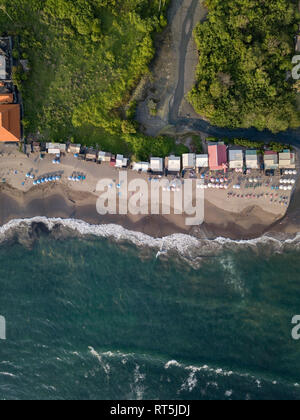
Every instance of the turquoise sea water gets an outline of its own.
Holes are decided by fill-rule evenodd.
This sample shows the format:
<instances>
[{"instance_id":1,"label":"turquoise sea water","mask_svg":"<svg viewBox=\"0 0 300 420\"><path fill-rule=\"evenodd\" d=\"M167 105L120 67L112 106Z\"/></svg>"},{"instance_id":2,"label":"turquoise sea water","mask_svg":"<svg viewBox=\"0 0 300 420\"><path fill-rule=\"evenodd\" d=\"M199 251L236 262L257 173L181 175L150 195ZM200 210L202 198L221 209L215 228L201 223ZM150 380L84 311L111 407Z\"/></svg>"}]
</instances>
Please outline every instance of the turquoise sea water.
<instances>
[{"instance_id":1,"label":"turquoise sea water","mask_svg":"<svg viewBox=\"0 0 300 420\"><path fill-rule=\"evenodd\" d=\"M156 259L156 251L138 248L130 244L117 244L107 239L91 238L56 240L52 236L42 235L31 250L17 243L0 244L0 315L5 316L7 324L7 341L0 341L0 399L239 399L300 398L300 343L291 339L291 318L300 312L300 252L291 250L281 254L266 255L248 250L226 251L205 260L199 268L193 268L175 254Z\"/></svg>"}]
</instances>

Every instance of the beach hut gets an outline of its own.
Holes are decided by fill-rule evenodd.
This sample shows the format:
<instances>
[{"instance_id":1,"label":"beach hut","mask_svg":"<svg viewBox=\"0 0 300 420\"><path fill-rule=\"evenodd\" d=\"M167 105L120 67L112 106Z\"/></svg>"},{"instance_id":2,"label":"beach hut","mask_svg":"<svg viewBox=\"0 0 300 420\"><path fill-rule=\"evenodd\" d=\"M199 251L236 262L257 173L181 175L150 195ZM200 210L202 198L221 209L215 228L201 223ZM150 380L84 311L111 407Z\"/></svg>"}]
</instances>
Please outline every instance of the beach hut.
<instances>
[{"instance_id":1,"label":"beach hut","mask_svg":"<svg viewBox=\"0 0 300 420\"><path fill-rule=\"evenodd\" d=\"M234 150L229 150L229 165L230 169L242 169L244 165L243 150L241 149L238 149Z\"/></svg>"},{"instance_id":2,"label":"beach hut","mask_svg":"<svg viewBox=\"0 0 300 420\"><path fill-rule=\"evenodd\" d=\"M142 170L142 172L146 172L145 173L149 171L150 169L150 163L148 162L141 162Z\"/></svg>"},{"instance_id":3,"label":"beach hut","mask_svg":"<svg viewBox=\"0 0 300 420\"><path fill-rule=\"evenodd\" d=\"M46 149L48 153L50 153L54 154L50 151L53 149L59 149L60 152L66 152L66 144L60 143L46 143Z\"/></svg>"},{"instance_id":4,"label":"beach hut","mask_svg":"<svg viewBox=\"0 0 300 420\"><path fill-rule=\"evenodd\" d=\"M48 154L59 155L60 157L61 152L59 148L51 148L49 149L48 150Z\"/></svg>"},{"instance_id":5,"label":"beach hut","mask_svg":"<svg viewBox=\"0 0 300 420\"><path fill-rule=\"evenodd\" d=\"M218 143L220 144L210 144L209 143L208 148L209 166L210 170L222 170L227 168L228 166L227 151L227 147L222 143Z\"/></svg>"},{"instance_id":6,"label":"beach hut","mask_svg":"<svg viewBox=\"0 0 300 420\"><path fill-rule=\"evenodd\" d=\"M98 160L99 162L103 162L110 163L112 156L112 154L108 152L100 151L98 155Z\"/></svg>"},{"instance_id":7,"label":"beach hut","mask_svg":"<svg viewBox=\"0 0 300 420\"><path fill-rule=\"evenodd\" d=\"M123 155L117 155L116 159L116 163L115 167L118 168L126 168L128 165L128 160L126 157L125 159Z\"/></svg>"},{"instance_id":8,"label":"beach hut","mask_svg":"<svg viewBox=\"0 0 300 420\"><path fill-rule=\"evenodd\" d=\"M199 155L196 155L196 168L208 168L209 164L208 154L203 154Z\"/></svg>"},{"instance_id":9,"label":"beach hut","mask_svg":"<svg viewBox=\"0 0 300 420\"><path fill-rule=\"evenodd\" d=\"M169 174L174 174L176 175L180 173L181 169L181 158L176 156L169 156L171 157L167 157L166 160L165 165L167 170Z\"/></svg>"},{"instance_id":10,"label":"beach hut","mask_svg":"<svg viewBox=\"0 0 300 420\"><path fill-rule=\"evenodd\" d=\"M275 170L279 168L279 164L278 153L273 151L266 151L264 156L264 160L265 170Z\"/></svg>"},{"instance_id":11,"label":"beach hut","mask_svg":"<svg viewBox=\"0 0 300 420\"><path fill-rule=\"evenodd\" d=\"M132 170L137 171L137 172L142 170L142 166L141 162L134 162L132 168Z\"/></svg>"},{"instance_id":12,"label":"beach hut","mask_svg":"<svg viewBox=\"0 0 300 420\"><path fill-rule=\"evenodd\" d=\"M284 150L283 152L279 154L279 169L295 169L296 167L296 157L295 153L294 153L289 150Z\"/></svg>"},{"instance_id":13,"label":"beach hut","mask_svg":"<svg viewBox=\"0 0 300 420\"><path fill-rule=\"evenodd\" d=\"M195 169L196 165L196 155L193 153L182 154L182 165L184 170L193 169Z\"/></svg>"},{"instance_id":14,"label":"beach hut","mask_svg":"<svg viewBox=\"0 0 300 420\"><path fill-rule=\"evenodd\" d=\"M155 174L162 174L164 169L164 166L163 159L158 157L152 157L150 161L150 167L151 171Z\"/></svg>"},{"instance_id":15,"label":"beach hut","mask_svg":"<svg viewBox=\"0 0 300 420\"><path fill-rule=\"evenodd\" d=\"M81 145L79 144L70 144L68 147L68 153L76 154L80 154L81 150Z\"/></svg>"},{"instance_id":16,"label":"beach hut","mask_svg":"<svg viewBox=\"0 0 300 420\"><path fill-rule=\"evenodd\" d=\"M147 162L135 162L132 169L135 171L140 171L145 172L145 173L149 171L150 167L150 164Z\"/></svg>"},{"instance_id":17,"label":"beach hut","mask_svg":"<svg viewBox=\"0 0 300 420\"><path fill-rule=\"evenodd\" d=\"M111 167L115 167L116 165L116 159L115 155L112 155L109 163Z\"/></svg>"},{"instance_id":18,"label":"beach hut","mask_svg":"<svg viewBox=\"0 0 300 420\"><path fill-rule=\"evenodd\" d=\"M259 165L258 156L257 150L247 150L246 153L246 165L247 169L259 169Z\"/></svg>"},{"instance_id":19,"label":"beach hut","mask_svg":"<svg viewBox=\"0 0 300 420\"><path fill-rule=\"evenodd\" d=\"M98 153L97 151L93 149L89 149L86 153L86 160L88 161L92 161L96 162L98 157Z\"/></svg>"}]
</instances>

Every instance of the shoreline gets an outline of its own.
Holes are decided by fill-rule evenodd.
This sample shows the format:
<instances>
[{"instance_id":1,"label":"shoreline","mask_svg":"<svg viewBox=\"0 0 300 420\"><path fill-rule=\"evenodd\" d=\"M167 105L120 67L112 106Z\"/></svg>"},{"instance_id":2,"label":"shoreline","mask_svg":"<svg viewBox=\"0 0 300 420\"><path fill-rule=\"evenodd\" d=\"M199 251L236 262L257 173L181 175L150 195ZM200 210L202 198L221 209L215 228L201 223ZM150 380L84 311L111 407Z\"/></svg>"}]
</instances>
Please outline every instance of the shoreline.
<instances>
[{"instance_id":1,"label":"shoreline","mask_svg":"<svg viewBox=\"0 0 300 420\"><path fill-rule=\"evenodd\" d=\"M113 225L121 227L128 231L147 235L155 239L162 239L172 235L183 234L200 239L214 240L220 238L236 241L250 241L261 237L267 234L291 238L300 232L300 215L295 214L297 210L297 203L300 199L299 194L295 193L296 202L291 202L291 207L283 218L270 225L266 225L261 222L267 213L258 206L250 207L238 215L234 213L227 212L215 206L209 202L205 200L205 213L209 215L201 226L188 227L183 224L184 216L175 216L151 215L147 216L113 215L100 216L96 210L96 203L97 197L93 194L81 192L80 199L75 199L79 195L61 185L48 185L37 190L30 190L25 193L17 190L7 185L1 185L0 190L0 228L15 220L29 220L35 218L60 219L67 220L82 221L90 225L101 226Z\"/></svg>"},{"instance_id":2,"label":"shoreline","mask_svg":"<svg viewBox=\"0 0 300 420\"><path fill-rule=\"evenodd\" d=\"M263 186L257 189L253 189L253 197L246 199L245 194L251 193L251 189L246 187L238 193L244 198L230 196L226 190L205 190L204 201L204 223L199 226L186 226L186 214L154 215L110 215L102 216L97 213L96 204L99 195L96 191L98 180L109 179L117 185L119 174L118 170L106 164L99 165L91 162L81 161L68 154L62 157L61 165L53 165L51 156L46 155L43 160L39 160L39 154L35 153L27 156L19 152L14 146L3 146L0 155L0 178L2 182L0 186L0 227L15 219L30 219L34 217L40 217L82 220L93 225L107 225L112 224L121 226L130 231L143 233L154 238L162 238L175 234L184 234L201 239L214 239L220 237L228 238L234 240L248 240L257 238L269 232L277 234L282 233L294 235L300 232L300 191L299 182L292 196L287 199L288 206L282 206L276 198L270 192L270 187ZM33 187L33 181L25 177L28 172L33 173L38 178L55 172L61 174L61 181ZM142 179L147 182L150 192L152 182L149 178L149 174L139 174L129 169L125 171L129 182L138 179ZM86 175L86 182L72 182L67 179L74 173L82 173ZM231 185L240 183L238 174L230 173ZM171 207L174 213L174 193L171 192ZM189 194L187 198L193 200L195 196ZM150 205L150 194L147 203ZM196 190L194 183L193 195ZM273 182L280 182L274 178ZM160 192L161 198L164 193Z\"/></svg>"}]
</instances>

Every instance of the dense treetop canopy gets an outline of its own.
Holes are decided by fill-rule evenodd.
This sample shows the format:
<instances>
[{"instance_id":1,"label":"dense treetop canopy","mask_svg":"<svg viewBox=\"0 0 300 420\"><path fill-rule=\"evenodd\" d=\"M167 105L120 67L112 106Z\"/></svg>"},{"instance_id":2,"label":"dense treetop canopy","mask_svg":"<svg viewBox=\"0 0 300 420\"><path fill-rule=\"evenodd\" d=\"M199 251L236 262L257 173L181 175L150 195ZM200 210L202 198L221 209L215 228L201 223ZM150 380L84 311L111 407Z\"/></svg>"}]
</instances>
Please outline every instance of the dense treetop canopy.
<instances>
[{"instance_id":1,"label":"dense treetop canopy","mask_svg":"<svg viewBox=\"0 0 300 420\"><path fill-rule=\"evenodd\" d=\"M160 147L161 138L152 142L137 133L137 129L133 120L128 120L120 108L128 101L130 92L144 74L148 72L148 65L154 55L153 34L165 28L168 0L0 0L0 32L15 36L14 58L28 59L31 72L24 73L21 66L14 69L14 80L22 92L25 111L24 125L27 133L40 133L45 139L65 141L71 136L74 140L84 143L98 144L114 152L133 152L139 157L146 157L153 147L163 153Z\"/></svg>"},{"instance_id":2,"label":"dense treetop canopy","mask_svg":"<svg viewBox=\"0 0 300 420\"><path fill-rule=\"evenodd\" d=\"M198 113L208 118L215 125L234 128L241 127L247 128L253 126L261 130L266 128L272 131L276 132L300 125L300 116L295 103L296 93L293 89L293 81L286 76L292 68L292 57L294 53L294 38L297 31L300 18L297 12L297 2L292 0L274 0L270 1L254 0L205 0L209 10L208 20L198 25L195 31L195 37L199 53L199 63L197 71L197 81L196 85L189 95L189 99Z\"/></svg>"}]
</instances>

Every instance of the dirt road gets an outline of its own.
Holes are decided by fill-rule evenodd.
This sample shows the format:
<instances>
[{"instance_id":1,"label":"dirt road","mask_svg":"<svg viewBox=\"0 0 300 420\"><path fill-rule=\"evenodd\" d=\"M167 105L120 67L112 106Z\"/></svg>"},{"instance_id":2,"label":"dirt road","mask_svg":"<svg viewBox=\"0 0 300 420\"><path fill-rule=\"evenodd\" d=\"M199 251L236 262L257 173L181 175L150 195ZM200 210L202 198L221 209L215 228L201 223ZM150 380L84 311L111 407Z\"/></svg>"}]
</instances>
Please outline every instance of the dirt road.
<instances>
[{"instance_id":1,"label":"dirt road","mask_svg":"<svg viewBox=\"0 0 300 420\"><path fill-rule=\"evenodd\" d=\"M195 73L199 57L193 37L193 30L198 23L206 18L207 12L202 0L172 0L168 15L169 26L158 39L156 43L157 54L151 67L151 75L144 90L144 94L139 101L137 112L137 118L148 135L156 136L160 133L173 134L180 134L190 132L197 132L206 135L231 138L242 137L259 141L277 141L289 144L299 145L300 139L300 130L291 130L274 135L268 131L261 132L253 128L233 130L213 126L196 113L185 98L195 82ZM155 107L150 113L150 105Z\"/></svg>"}]
</instances>

